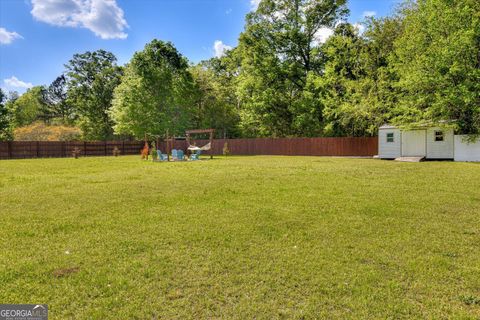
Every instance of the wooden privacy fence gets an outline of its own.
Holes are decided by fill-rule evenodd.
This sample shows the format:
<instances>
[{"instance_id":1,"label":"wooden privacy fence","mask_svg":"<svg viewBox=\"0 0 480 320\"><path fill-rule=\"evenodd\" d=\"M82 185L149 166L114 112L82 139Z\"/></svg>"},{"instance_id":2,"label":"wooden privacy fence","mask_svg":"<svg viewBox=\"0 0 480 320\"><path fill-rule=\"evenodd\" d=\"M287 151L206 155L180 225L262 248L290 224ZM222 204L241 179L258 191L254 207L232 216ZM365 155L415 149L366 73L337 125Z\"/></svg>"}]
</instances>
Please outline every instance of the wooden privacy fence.
<instances>
[{"instance_id":1,"label":"wooden privacy fence","mask_svg":"<svg viewBox=\"0 0 480 320\"><path fill-rule=\"evenodd\" d=\"M293 155L316 156L372 156L378 154L378 139L374 137L344 137L340 138L265 138L243 139L214 139L212 149L204 153L219 155L223 153L224 142L228 142L228 147L231 155ZM72 157L72 151L77 147L80 151L80 156L111 156L115 147L119 149L121 155L139 155L144 143L143 141L103 141L87 142L73 141L69 142L55 141L12 141L8 142L0 142L0 159L42 158L51 157ZM185 140L175 140L173 148L186 150L187 144ZM195 140L199 147L209 142L206 140ZM166 148L165 142L160 142L159 146L163 153Z\"/></svg>"},{"instance_id":2,"label":"wooden privacy fence","mask_svg":"<svg viewBox=\"0 0 480 320\"><path fill-rule=\"evenodd\" d=\"M218 155L223 153L224 142L227 142L231 155L293 155L316 156L372 156L378 154L378 137L334 137L330 138L265 138L243 139L215 139L211 150L204 153ZM174 148L186 150L187 146L186 141L176 140L174 144ZM195 140L197 146L202 146L209 142L207 140ZM161 151L165 150L165 143L161 142L159 144Z\"/></svg>"},{"instance_id":3,"label":"wooden privacy fence","mask_svg":"<svg viewBox=\"0 0 480 320\"><path fill-rule=\"evenodd\" d=\"M0 159L42 158L55 157L71 157L74 149L77 148L80 150L79 156L102 156L113 155L113 150L116 146L122 155L129 155L138 154L144 143L141 141L95 141L91 142L73 141L11 141L7 142L0 142Z\"/></svg>"}]
</instances>

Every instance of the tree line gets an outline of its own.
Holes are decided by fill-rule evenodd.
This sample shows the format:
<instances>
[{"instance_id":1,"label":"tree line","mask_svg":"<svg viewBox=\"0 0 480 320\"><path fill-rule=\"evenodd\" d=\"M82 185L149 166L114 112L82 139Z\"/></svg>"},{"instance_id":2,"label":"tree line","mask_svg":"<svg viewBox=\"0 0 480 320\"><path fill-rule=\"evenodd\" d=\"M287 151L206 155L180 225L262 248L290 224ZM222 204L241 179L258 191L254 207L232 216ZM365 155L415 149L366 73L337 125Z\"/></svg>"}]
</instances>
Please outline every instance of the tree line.
<instances>
[{"instance_id":1,"label":"tree line","mask_svg":"<svg viewBox=\"0 0 480 320\"><path fill-rule=\"evenodd\" d=\"M126 65L119 66L113 53L102 50L77 54L65 65L65 72L49 85L33 87L22 95L0 92L0 139L11 139L15 128L21 128L39 121L48 125L74 126L79 128L83 139L100 140L118 137L142 138L144 134L163 135L168 129L171 134L182 134L186 128L216 128L219 135L229 137L346 136L376 136L378 127L385 123L401 125L424 124L452 125L458 133L480 134L480 2L476 0L428 0L404 1L391 16L381 18L369 17L363 23L364 31L346 21L349 12L345 0L262 0L255 11L247 14L244 31L240 34L238 46L220 56L193 65L170 43L154 39L132 57ZM325 42L319 36L327 27L334 32Z\"/></svg>"}]
</instances>

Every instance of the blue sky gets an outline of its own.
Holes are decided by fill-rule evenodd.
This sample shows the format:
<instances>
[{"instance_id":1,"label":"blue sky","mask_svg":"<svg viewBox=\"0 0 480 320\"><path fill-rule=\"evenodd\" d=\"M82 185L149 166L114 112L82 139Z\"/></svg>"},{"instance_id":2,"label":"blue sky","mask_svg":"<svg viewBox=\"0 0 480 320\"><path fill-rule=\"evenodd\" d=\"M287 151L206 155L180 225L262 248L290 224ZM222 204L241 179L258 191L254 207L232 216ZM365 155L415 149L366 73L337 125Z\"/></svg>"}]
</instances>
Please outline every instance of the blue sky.
<instances>
[{"instance_id":1,"label":"blue sky","mask_svg":"<svg viewBox=\"0 0 480 320\"><path fill-rule=\"evenodd\" d=\"M173 42L177 49L192 62L197 62L220 53L225 46L235 46L239 35L243 29L245 15L253 8L255 0L0 0L0 87L8 91L14 90L22 92L32 85L50 84L64 69L63 65L76 53L103 49L113 52L121 64L128 62L134 52L142 49L146 43L155 38ZM362 21L365 14L374 14L378 17L391 14L398 0L350 0L348 6L351 11L349 21L355 23Z\"/></svg>"}]
</instances>

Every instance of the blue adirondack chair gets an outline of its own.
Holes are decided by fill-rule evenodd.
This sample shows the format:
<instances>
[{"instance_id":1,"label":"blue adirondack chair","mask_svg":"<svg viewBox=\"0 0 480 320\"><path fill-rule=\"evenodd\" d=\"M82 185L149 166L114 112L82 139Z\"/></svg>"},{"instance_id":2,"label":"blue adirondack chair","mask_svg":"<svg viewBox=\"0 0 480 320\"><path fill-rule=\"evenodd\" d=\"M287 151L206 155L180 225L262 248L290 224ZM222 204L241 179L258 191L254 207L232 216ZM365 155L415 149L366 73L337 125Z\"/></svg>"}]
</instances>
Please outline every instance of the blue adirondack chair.
<instances>
[{"instance_id":1,"label":"blue adirondack chair","mask_svg":"<svg viewBox=\"0 0 480 320\"><path fill-rule=\"evenodd\" d=\"M166 161L168 160L168 156L167 154L163 154L162 155L161 150L157 149L158 160L161 161Z\"/></svg>"},{"instance_id":2,"label":"blue adirondack chair","mask_svg":"<svg viewBox=\"0 0 480 320\"><path fill-rule=\"evenodd\" d=\"M184 154L183 150L177 150L177 160L184 160Z\"/></svg>"},{"instance_id":3,"label":"blue adirondack chair","mask_svg":"<svg viewBox=\"0 0 480 320\"><path fill-rule=\"evenodd\" d=\"M199 157L201 153L201 150L197 150L196 152L191 154L190 156L190 160L197 160L201 159Z\"/></svg>"},{"instance_id":4,"label":"blue adirondack chair","mask_svg":"<svg viewBox=\"0 0 480 320\"><path fill-rule=\"evenodd\" d=\"M172 154L172 158L173 160L177 160L177 149L172 149L171 154Z\"/></svg>"}]
</instances>

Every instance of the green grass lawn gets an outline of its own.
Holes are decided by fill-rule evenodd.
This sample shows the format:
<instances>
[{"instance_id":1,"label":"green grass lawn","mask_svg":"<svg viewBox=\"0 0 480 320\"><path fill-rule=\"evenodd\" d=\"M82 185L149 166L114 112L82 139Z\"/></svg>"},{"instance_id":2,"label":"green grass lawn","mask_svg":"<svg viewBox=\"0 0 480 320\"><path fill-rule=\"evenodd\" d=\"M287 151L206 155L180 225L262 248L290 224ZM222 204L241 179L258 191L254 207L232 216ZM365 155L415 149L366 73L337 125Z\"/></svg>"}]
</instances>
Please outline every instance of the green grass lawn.
<instances>
[{"instance_id":1,"label":"green grass lawn","mask_svg":"<svg viewBox=\"0 0 480 320\"><path fill-rule=\"evenodd\" d=\"M48 303L51 319L134 319L254 318L259 319L294 318L298 319L445 318L479 319L480 315L480 164L438 162L402 163L376 160L311 157L230 157L198 162L170 163L141 162L137 156L113 158L50 159L0 161L0 303Z\"/></svg>"}]
</instances>

